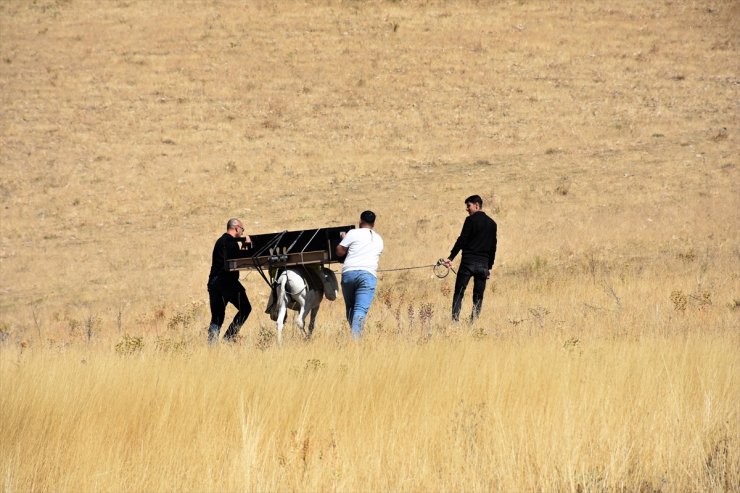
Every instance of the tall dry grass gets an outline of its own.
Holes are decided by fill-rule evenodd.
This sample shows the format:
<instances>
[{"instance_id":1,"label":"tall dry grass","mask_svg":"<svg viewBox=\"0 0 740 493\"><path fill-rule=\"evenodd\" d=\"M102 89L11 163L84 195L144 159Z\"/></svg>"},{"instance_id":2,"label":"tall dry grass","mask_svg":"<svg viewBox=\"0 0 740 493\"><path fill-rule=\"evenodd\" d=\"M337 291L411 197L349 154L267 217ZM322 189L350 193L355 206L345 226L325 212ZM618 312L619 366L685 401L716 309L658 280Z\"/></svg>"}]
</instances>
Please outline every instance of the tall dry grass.
<instances>
[{"instance_id":1,"label":"tall dry grass","mask_svg":"<svg viewBox=\"0 0 740 493\"><path fill-rule=\"evenodd\" d=\"M458 329L443 338L422 342L406 339L366 341L361 345L324 338L309 345L295 344L262 352L232 346L209 351L200 346L174 355L147 348L125 357L106 351L78 348L61 353L33 350L3 359L2 418L1 423L4 491L450 491L732 491L738 486L737 405L739 398L737 336L649 336L632 339L564 341L545 333L537 336L474 337Z\"/></svg>"}]
</instances>

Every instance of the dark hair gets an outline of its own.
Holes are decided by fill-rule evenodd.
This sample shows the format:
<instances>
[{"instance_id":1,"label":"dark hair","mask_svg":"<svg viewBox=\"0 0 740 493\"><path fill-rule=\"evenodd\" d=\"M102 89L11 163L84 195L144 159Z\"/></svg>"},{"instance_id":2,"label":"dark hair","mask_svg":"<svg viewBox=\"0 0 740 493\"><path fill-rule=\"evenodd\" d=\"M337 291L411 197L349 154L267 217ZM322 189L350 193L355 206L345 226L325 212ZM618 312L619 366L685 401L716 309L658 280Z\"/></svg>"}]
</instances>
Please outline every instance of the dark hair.
<instances>
[{"instance_id":1,"label":"dark hair","mask_svg":"<svg viewBox=\"0 0 740 493\"><path fill-rule=\"evenodd\" d=\"M375 213L369 210L365 210L367 211L362 212L360 216L360 220L365 223L368 224L373 225L375 221L376 217Z\"/></svg>"},{"instance_id":2,"label":"dark hair","mask_svg":"<svg viewBox=\"0 0 740 493\"><path fill-rule=\"evenodd\" d=\"M466 198L464 203L467 204L469 203L478 204L481 208L483 204L482 198L478 195L473 195L467 198Z\"/></svg>"}]
</instances>

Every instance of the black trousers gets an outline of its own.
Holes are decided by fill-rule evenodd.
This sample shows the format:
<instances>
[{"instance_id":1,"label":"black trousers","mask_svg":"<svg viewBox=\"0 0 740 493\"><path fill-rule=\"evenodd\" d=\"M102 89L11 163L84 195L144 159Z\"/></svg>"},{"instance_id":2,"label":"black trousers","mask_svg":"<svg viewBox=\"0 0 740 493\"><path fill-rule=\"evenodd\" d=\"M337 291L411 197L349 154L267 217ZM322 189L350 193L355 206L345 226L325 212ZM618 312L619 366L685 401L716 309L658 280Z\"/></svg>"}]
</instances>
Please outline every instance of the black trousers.
<instances>
[{"instance_id":1,"label":"black trousers","mask_svg":"<svg viewBox=\"0 0 740 493\"><path fill-rule=\"evenodd\" d=\"M471 317L471 321L475 320L478 316L482 307L482 303L485 290L488 273L488 267L486 261L472 260L467 260L463 258L457 274L453 297L452 310L452 317L453 321L459 321L462 302L466 288L471 278L473 278L473 307Z\"/></svg>"},{"instance_id":2,"label":"black trousers","mask_svg":"<svg viewBox=\"0 0 740 493\"><path fill-rule=\"evenodd\" d=\"M238 311L224 335L224 340L231 340L237 335L241 327L248 317L252 308L244 288L238 281L232 281L224 282L216 279L209 280L208 289L211 314L211 319L209 329L209 342L213 343L217 341L219 336L220 330L224 322L226 306L229 302L236 307Z\"/></svg>"}]
</instances>

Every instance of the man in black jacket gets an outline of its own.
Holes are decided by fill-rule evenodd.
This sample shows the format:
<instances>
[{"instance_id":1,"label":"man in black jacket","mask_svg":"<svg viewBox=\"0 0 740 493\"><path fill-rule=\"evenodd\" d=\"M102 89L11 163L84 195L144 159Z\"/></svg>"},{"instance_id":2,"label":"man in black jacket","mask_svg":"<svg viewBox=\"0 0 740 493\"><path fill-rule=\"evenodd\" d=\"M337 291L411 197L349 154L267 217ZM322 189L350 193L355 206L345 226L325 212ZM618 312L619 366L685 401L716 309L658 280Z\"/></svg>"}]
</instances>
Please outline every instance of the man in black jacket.
<instances>
[{"instance_id":1,"label":"man in black jacket","mask_svg":"<svg viewBox=\"0 0 740 493\"><path fill-rule=\"evenodd\" d=\"M465 220L462 230L450 253L449 257L443 261L444 265L451 267L452 261L460 250L462 250L462 259L457 275L453 297L452 310L452 320L458 322L459 318L463 296L471 276L474 280L473 295L473 308L471 316L471 322L477 318L481 309L487 279L490 279L490 272L494 264L497 244L497 226L494 220L489 217L481 210L483 205L481 197L477 195L473 195L465 199L466 209L469 215Z\"/></svg>"},{"instance_id":2,"label":"man in black jacket","mask_svg":"<svg viewBox=\"0 0 740 493\"><path fill-rule=\"evenodd\" d=\"M227 221L227 230L215 243L212 255L212 263L207 286L211 312L211 320L208 332L208 344L214 344L218 341L221 327L224 321L227 303L232 303L238 311L224 335L224 341L232 342L251 312L251 305L248 299L245 289L239 281L239 272L226 270L226 260L237 257L240 249L239 239L244 233L242 222L238 219L232 218ZM250 242L248 235L244 241Z\"/></svg>"}]
</instances>

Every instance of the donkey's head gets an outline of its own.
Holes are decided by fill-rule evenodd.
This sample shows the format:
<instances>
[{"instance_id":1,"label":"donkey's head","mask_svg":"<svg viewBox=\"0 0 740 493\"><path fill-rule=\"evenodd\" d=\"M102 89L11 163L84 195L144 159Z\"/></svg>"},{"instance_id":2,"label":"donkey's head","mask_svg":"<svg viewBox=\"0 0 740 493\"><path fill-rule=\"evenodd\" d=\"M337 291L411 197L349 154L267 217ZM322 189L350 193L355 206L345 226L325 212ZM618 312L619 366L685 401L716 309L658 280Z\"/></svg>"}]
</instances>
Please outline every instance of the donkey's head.
<instances>
[{"instance_id":1,"label":"donkey's head","mask_svg":"<svg viewBox=\"0 0 740 493\"><path fill-rule=\"evenodd\" d=\"M331 270L327 268L321 268L321 277L323 285L324 290L324 294L327 300L333 301L336 300L339 288L337 279L335 273Z\"/></svg>"}]
</instances>

